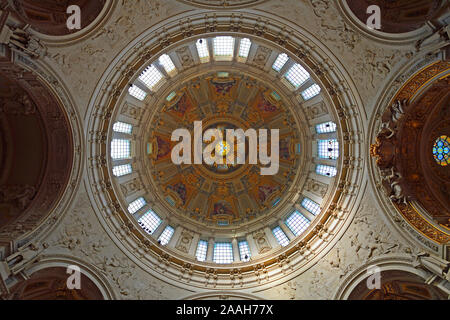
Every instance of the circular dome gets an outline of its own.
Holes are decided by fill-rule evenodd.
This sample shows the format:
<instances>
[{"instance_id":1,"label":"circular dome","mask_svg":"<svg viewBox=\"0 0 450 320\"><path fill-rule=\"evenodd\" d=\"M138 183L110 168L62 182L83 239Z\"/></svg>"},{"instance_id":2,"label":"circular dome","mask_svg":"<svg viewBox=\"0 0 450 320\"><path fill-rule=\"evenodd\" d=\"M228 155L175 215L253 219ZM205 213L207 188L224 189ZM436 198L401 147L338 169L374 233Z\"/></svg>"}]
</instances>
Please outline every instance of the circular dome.
<instances>
[{"instance_id":1,"label":"circular dome","mask_svg":"<svg viewBox=\"0 0 450 320\"><path fill-rule=\"evenodd\" d=\"M450 98L449 91L448 62L439 62L428 65L422 70L413 74L402 88L397 92L380 117L381 123L375 142L371 148L371 152L379 171L379 190L386 192L383 196L415 229L437 243L447 243L450 238L448 231L450 224L450 203L448 195L450 190L448 166L444 165L446 161L445 155L448 150L446 143L450 127L449 114Z\"/></svg>"},{"instance_id":2,"label":"circular dome","mask_svg":"<svg viewBox=\"0 0 450 320\"><path fill-rule=\"evenodd\" d=\"M229 288L237 282L246 287L258 285L267 272L275 280L302 272L316 261L313 257L323 254L330 249L347 224L353 206L361 195L358 182L363 178L361 151L363 128L360 123L359 103L353 94L353 88L342 75L343 69L329 53L324 53L291 28L284 27L293 37L288 41L279 38L281 25L275 22L262 32L258 28L258 16L252 16L238 28L222 17L233 16L233 12L223 11L221 22L204 29L205 24L215 13L190 16L189 31L174 20L164 24L164 38L153 37L160 31L150 29L129 45L103 76L89 106L90 112L89 181L99 209L97 214L105 228L110 229L113 240L124 247L130 258L149 272L160 267L164 277L184 286L178 274L183 273L191 286L209 286ZM272 129L279 129L279 170L273 175L263 176L259 170L267 167L252 163L250 153L244 155L245 162L220 168L207 162L174 164L171 158L173 149L186 139L192 138L185 146L194 148L195 125L201 121L200 137L208 129L241 129L268 130L267 142L256 144L257 155L265 147L271 151ZM239 143L216 139L218 154L224 151L221 147L244 146L247 150L256 146L249 138ZM200 149L207 149L210 141L206 138ZM172 141L173 130L181 130L176 138ZM215 144L210 151L215 154Z\"/></svg>"}]
</instances>

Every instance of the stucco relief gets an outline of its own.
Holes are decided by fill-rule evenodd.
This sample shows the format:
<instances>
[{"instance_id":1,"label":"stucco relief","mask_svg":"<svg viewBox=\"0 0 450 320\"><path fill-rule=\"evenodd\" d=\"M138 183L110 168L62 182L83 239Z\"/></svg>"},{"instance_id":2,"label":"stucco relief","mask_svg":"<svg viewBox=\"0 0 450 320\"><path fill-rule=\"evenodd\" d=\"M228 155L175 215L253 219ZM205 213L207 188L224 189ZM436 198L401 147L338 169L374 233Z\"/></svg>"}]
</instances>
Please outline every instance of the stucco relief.
<instances>
[{"instance_id":1,"label":"stucco relief","mask_svg":"<svg viewBox=\"0 0 450 320\"><path fill-rule=\"evenodd\" d=\"M371 107L371 99L376 93L388 75L393 71L397 69L400 63L408 61L412 56L415 49L412 45L399 45L395 47L377 43L376 45L343 18L338 9L337 1L325 0L313 0L301 1L284 0L280 1L271 1L260 6L262 10L285 18L316 35L324 45L331 49L338 59L344 63L348 72L352 75L359 92L366 104L366 108Z\"/></svg>"},{"instance_id":2,"label":"stucco relief","mask_svg":"<svg viewBox=\"0 0 450 320\"><path fill-rule=\"evenodd\" d=\"M381 214L375 206L373 197L368 195L362 203L346 233L333 249L313 267L293 280L263 292L258 293L270 299L332 299L335 288L339 287L345 279L351 272L375 259L386 256L405 255L411 255L411 260L417 250L400 237L397 233L393 232L384 222Z\"/></svg>"},{"instance_id":3,"label":"stucco relief","mask_svg":"<svg viewBox=\"0 0 450 320\"><path fill-rule=\"evenodd\" d=\"M91 265L107 278L115 289L121 299L167 299L188 294L188 292L182 289L176 288L164 283L144 272L121 252L111 241L97 221L88 197L84 190L79 195L72 208L64 218L61 223L48 239L45 239L47 249L42 253L43 255L64 254L85 261Z\"/></svg>"}]
</instances>

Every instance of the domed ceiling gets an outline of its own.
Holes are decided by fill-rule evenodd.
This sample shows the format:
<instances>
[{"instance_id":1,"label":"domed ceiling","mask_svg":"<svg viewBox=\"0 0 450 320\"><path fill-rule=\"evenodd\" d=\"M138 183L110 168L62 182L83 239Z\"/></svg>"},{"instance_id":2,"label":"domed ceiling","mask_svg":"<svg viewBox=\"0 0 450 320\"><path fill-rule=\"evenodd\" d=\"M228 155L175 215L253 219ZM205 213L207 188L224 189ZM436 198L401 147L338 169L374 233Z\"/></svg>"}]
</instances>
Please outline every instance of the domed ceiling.
<instances>
[{"instance_id":1,"label":"domed ceiling","mask_svg":"<svg viewBox=\"0 0 450 320\"><path fill-rule=\"evenodd\" d=\"M325 70L331 62L327 59L319 68L303 55L304 62L291 51L249 34L219 33L201 39L202 34L154 51L132 49L127 67L119 78L112 77L99 92L91 119L92 139L89 171L95 195L104 209L99 211L120 243L137 249L132 254L138 262L147 265L161 262L169 268L193 269L192 282L201 286L201 274L213 272L226 276L235 267L252 277L249 286L257 285L258 277L251 276L253 270L270 267L277 276L283 276L275 265L286 260L305 265L309 263L309 257L318 253L342 227L348 212L345 208L353 204L358 184L345 181L342 175L351 175L350 180L361 178L359 166L352 162L363 161L359 156L359 140L353 142L348 129L358 122L346 122L343 109L333 107L339 104L337 91L342 89L328 83ZM238 149L245 147L244 161L219 163L197 162L192 154L185 157L184 151L190 149L195 152L197 140L204 157L210 152L217 159L225 160L235 158ZM207 135L210 129L218 129L219 134L233 129L251 133L243 140L228 140L223 137L205 138L199 143L195 136ZM261 161L255 163L249 151L254 149L259 161L267 149L269 157L279 148L279 164ZM185 149L177 154L185 160L179 164L172 157L182 141ZM257 132L256 137L267 129L267 139L253 139L251 132ZM273 175L263 175L261 170L277 166ZM278 134L279 146L271 146ZM218 276L219 283L227 280ZM329 66L330 74L335 69Z\"/></svg>"},{"instance_id":2,"label":"domed ceiling","mask_svg":"<svg viewBox=\"0 0 450 320\"><path fill-rule=\"evenodd\" d=\"M296 146L300 141L304 141L302 130L295 121L295 117L276 91L251 78L242 75L225 73L225 76L217 77L217 74L207 75L185 84L180 90L174 91L165 103L159 107L149 137L151 144L149 161L153 172L151 176L160 197L175 212L204 223L212 223L219 226L238 225L270 211L274 207L281 205L293 194L289 192L293 183L301 173L300 158L295 151ZM260 175L260 164L249 164L249 138L245 141L246 157L245 164L226 164L234 161L225 161L237 157L238 145L234 149L234 155L229 151L230 147L225 140L214 149L212 154L220 154L224 159L224 164L194 164L176 165L171 161L171 150L177 142L172 142L169 133L186 126L194 137L193 121L202 121L203 133L208 129L216 128L222 131L225 139L225 130L230 129L280 129L280 168L275 175ZM260 146L270 150L270 142Z\"/></svg>"}]
</instances>

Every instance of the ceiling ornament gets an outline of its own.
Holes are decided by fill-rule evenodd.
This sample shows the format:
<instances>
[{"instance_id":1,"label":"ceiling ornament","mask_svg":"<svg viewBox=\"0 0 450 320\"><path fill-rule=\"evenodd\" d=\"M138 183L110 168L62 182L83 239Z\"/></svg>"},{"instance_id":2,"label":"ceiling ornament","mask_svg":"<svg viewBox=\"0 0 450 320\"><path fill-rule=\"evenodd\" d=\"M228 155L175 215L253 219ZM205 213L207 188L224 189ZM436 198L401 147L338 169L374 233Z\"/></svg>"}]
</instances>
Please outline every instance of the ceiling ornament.
<instances>
[{"instance_id":1,"label":"ceiling ornament","mask_svg":"<svg viewBox=\"0 0 450 320\"><path fill-rule=\"evenodd\" d=\"M155 117L151 123L151 132L149 139L152 145L151 162L149 166L154 174L149 175L154 187L152 192L160 194L160 199L171 204L175 203L176 211L200 223L236 227L244 222L268 213L273 207L290 202L297 193L292 191L292 184L299 190L301 185L299 179L306 169L300 167L300 156L295 153L296 144L305 142L304 133L292 119L296 118L286 103L274 95L275 91L253 79L238 74L219 78L213 74L200 77L195 80L197 84L193 86L191 82L183 84L182 87L170 101L155 109ZM247 158L245 164L227 164L236 157L237 145L233 154L228 154L229 147L226 142L217 145L215 152L220 152L225 164L203 165L192 164L180 166L173 164L170 155L174 144L167 133L182 127L192 128L193 121L201 121L203 125L203 132L211 128L218 128L225 135L225 130L242 128L243 130L265 128L280 128L280 167L276 175L261 176L259 166L248 164L248 141L246 142ZM209 99L200 98L204 92Z\"/></svg>"},{"instance_id":2,"label":"ceiling ornament","mask_svg":"<svg viewBox=\"0 0 450 320\"><path fill-rule=\"evenodd\" d=\"M0 169L0 197L2 202L7 202L9 207L22 212L6 225L0 227L0 243L6 246L5 255L11 254L11 244L14 240L16 249L29 244L30 240L54 227L66 210L76 189L77 180L80 176L81 164L81 138L76 113L58 78L43 69L39 62L20 52L11 50L5 46L0 46L0 71L3 79L8 79L13 84L11 88L3 83L0 101L0 116L2 123L2 129L9 132L2 132L2 140L15 139L15 135L11 131L12 125L3 125L9 123L8 119L26 119L30 120L40 118L41 123L39 127L45 143L43 150L39 155L43 157L43 166L39 174L38 183L19 184L15 182L8 182L8 176L29 171L36 163L26 164L23 170L12 167L7 155L1 160L7 164ZM18 165L25 162L17 162L13 164ZM0 211L5 212L4 205ZM39 148L36 144L32 148ZM26 155L27 149L22 151ZM34 122L27 121L28 125Z\"/></svg>"},{"instance_id":3,"label":"ceiling ornament","mask_svg":"<svg viewBox=\"0 0 450 320\"><path fill-rule=\"evenodd\" d=\"M191 5L205 8L216 9L234 9L255 6L265 2L268 0L178 0Z\"/></svg>"}]
</instances>

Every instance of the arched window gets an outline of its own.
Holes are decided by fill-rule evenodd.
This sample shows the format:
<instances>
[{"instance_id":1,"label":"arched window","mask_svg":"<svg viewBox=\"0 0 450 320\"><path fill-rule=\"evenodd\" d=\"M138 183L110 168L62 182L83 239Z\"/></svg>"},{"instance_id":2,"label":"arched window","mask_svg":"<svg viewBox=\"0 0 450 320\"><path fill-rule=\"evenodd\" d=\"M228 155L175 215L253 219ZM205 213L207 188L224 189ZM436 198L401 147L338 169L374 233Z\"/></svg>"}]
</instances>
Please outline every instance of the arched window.
<instances>
[{"instance_id":1,"label":"arched window","mask_svg":"<svg viewBox=\"0 0 450 320\"><path fill-rule=\"evenodd\" d=\"M139 225L149 234L153 234L155 230L159 227L162 222L161 218L155 213L151 210L148 211L148 212L141 217L138 221Z\"/></svg>"},{"instance_id":2,"label":"arched window","mask_svg":"<svg viewBox=\"0 0 450 320\"><path fill-rule=\"evenodd\" d=\"M450 137L443 135L437 139L433 147L433 154L434 158L438 164L442 166L446 166L450 164Z\"/></svg>"}]
</instances>

